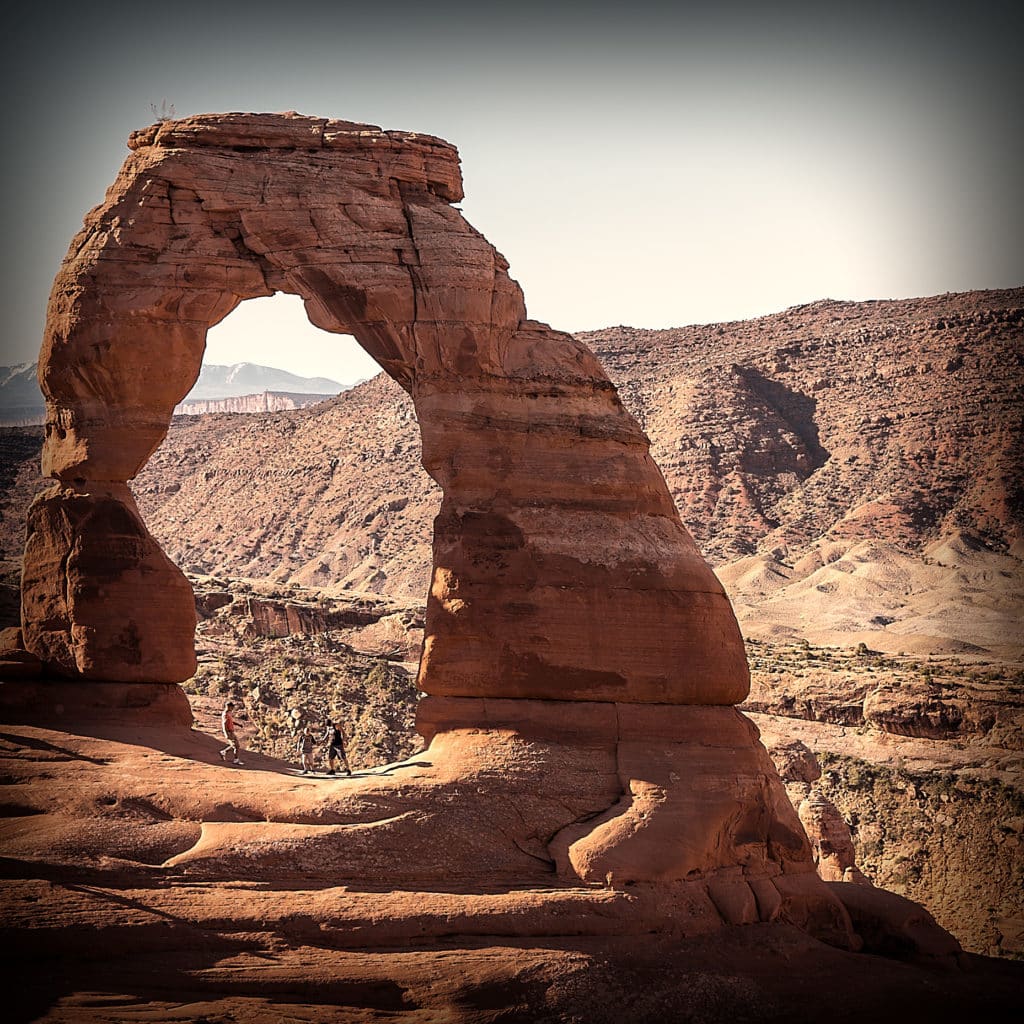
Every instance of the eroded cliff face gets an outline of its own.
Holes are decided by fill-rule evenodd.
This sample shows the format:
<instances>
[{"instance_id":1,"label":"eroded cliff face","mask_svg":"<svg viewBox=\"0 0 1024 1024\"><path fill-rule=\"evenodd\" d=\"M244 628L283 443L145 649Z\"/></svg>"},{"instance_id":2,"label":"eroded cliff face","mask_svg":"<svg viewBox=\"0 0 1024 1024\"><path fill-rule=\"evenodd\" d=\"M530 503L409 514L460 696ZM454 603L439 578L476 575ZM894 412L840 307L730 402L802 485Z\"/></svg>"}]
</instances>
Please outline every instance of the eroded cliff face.
<instances>
[{"instance_id":1,"label":"eroded cliff face","mask_svg":"<svg viewBox=\"0 0 1024 1024\"><path fill-rule=\"evenodd\" d=\"M187 400L175 406L175 415L207 415L221 413L230 413L251 415L277 412L302 408L320 403L334 396L327 394L313 394L264 391L260 393L241 396L212 399L197 399Z\"/></svg>"},{"instance_id":2,"label":"eroded cliff face","mask_svg":"<svg viewBox=\"0 0 1024 1024\"><path fill-rule=\"evenodd\" d=\"M911 547L967 526L1002 548L1022 537L1022 468L1012 452L1024 429L1024 288L904 300L854 303L822 301L746 322L656 331L620 327L581 335L596 351L648 433L688 528L715 563L742 555L775 551L790 563L819 538L884 540Z\"/></svg>"},{"instance_id":3,"label":"eroded cliff face","mask_svg":"<svg viewBox=\"0 0 1024 1024\"><path fill-rule=\"evenodd\" d=\"M851 826L856 862L876 884L927 906L938 922L958 936L965 948L991 955L1024 958L1024 859L1024 796L1018 786L983 768L958 768L936 761L933 767L902 768L841 754L829 754L826 746L821 788Z\"/></svg>"},{"instance_id":4,"label":"eroded cliff face","mask_svg":"<svg viewBox=\"0 0 1024 1024\"><path fill-rule=\"evenodd\" d=\"M877 653L817 648L802 644L778 647L756 642L750 646L753 673L752 694L744 706L758 724L808 832L822 876L831 878L851 864L871 882L920 902L970 950L1018 958L1024 955L1024 859L1021 855L1024 801L1024 701L1019 670L999 663L982 664L948 656L923 659L883 657Z\"/></svg>"}]
</instances>

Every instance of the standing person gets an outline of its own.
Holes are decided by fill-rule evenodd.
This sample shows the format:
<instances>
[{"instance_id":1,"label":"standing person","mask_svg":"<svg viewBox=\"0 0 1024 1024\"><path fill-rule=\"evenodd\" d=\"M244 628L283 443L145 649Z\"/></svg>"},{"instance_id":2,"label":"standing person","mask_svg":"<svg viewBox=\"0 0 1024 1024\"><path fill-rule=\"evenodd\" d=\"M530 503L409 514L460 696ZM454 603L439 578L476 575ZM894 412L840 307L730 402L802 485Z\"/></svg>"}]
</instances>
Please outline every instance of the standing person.
<instances>
[{"instance_id":1,"label":"standing person","mask_svg":"<svg viewBox=\"0 0 1024 1024\"><path fill-rule=\"evenodd\" d=\"M299 737L297 747L301 760L302 774L306 774L313 768L313 754L314 740L309 726L305 724Z\"/></svg>"},{"instance_id":2,"label":"standing person","mask_svg":"<svg viewBox=\"0 0 1024 1024\"><path fill-rule=\"evenodd\" d=\"M240 751L240 743L237 735L233 712L235 706L233 702L227 701L221 714L221 727L223 736L228 742L228 746L219 751L221 759L227 761L229 752L232 756L230 763L237 765L243 764L238 755Z\"/></svg>"},{"instance_id":3,"label":"standing person","mask_svg":"<svg viewBox=\"0 0 1024 1024\"><path fill-rule=\"evenodd\" d=\"M339 759L343 762L347 775L351 776L352 772L349 766L345 749L343 735L340 727L340 723L328 721L325 739L328 749L328 759L329 763L328 774L336 774L336 763Z\"/></svg>"}]
</instances>

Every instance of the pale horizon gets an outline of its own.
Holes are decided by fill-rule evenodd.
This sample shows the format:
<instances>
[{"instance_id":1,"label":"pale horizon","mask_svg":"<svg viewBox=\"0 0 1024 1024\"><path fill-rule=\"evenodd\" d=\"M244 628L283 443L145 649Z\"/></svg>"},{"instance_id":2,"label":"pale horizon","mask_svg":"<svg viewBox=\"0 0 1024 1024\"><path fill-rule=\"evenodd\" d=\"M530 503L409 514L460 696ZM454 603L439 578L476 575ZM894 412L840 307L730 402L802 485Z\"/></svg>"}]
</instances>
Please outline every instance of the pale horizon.
<instances>
[{"instance_id":1,"label":"pale horizon","mask_svg":"<svg viewBox=\"0 0 1024 1024\"><path fill-rule=\"evenodd\" d=\"M293 110L439 135L459 147L465 186L464 216L506 257L523 290L529 316L571 333L619 325L656 329L751 319L817 300L889 300L1024 284L1024 230L1018 181L1023 145L1016 129L1024 78L1015 50L1021 15L998 3L930 17L907 10L723 3L714 12L596 3L571 15L525 1L513 11L442 2L428 8L400 3L383 12L296 2L284 22L259 4L197 5L181 0L165 29L127 3L60 13L21 11L4 43L11 104L7 137L16 140L3 194L8 256L0 284L5 312L2 364L34 361L38 354L50 286L72 238L119 171L129 133L154 120L150 105L174 104L177 117L203 112ZM269 362L261 353L275 349L246 303L212 331L207 362L226 362L215 350L246 351L243 359L312 376L335 376L338 355L320 333L289 317L287 361ZM298 371L317 350L316 372Z\"/></svg>"}]
</instances>

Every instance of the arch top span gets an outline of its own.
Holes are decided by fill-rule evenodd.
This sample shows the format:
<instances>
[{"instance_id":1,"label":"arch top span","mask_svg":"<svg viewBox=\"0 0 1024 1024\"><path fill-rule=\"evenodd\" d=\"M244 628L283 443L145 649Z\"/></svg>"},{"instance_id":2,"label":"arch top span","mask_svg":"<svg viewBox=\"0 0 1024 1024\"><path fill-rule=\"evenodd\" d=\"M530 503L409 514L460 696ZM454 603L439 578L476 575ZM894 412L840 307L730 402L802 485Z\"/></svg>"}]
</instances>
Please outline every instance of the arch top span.
<instances>
[{"instance_id":1,"label":"arch top span","mask_svg":"<svg viewBox=\"0 0 1024 1024\"><path fill-rule=\"evenodd\" d=\"M463 197L457 150L430 136L289 113L203 115L154 125L130 136L130 154L102 204L89 213L54 283L39 366L48 408L43 470L59 482L31 511L23 591L25 641L55 670L80 678L180 682L194 670L188 588L145 529L126 487L164 437L173 411L198 376L207 329L245 299L280 291L301 295L311 322L327 331L352 335L411 395L419 418L425 468L442 486L419 685L428 694L730 705L743 699L749 685L743 646L728 600L683 527L644 434L589 349L570 336L528 319L521 291L501 256L452 204ZM119 567L102 586L96 579L100 563ZM88 547L92 558L69 557Z\"/></svg>"},{"instance_id":2,"label":"arch top span","mask_svg":"<svg viewBox=\"0 0 1024 1024\"><path fill-rule=\"evenodd\" d=\"M505 351L526 314L521 291L507 274L507 263L451 204L463 196L458 154L452 145L433 137L302 115L205 115L153 125L130 136L130 153L104 203L92 210L72 245L51 292L40 374L44 396L62 413L46 436L46 472L62 479L126 479L134 475L163 438L170 412L198 376L206 332L243 300L280 291L300 295L312 322L327 331L352 334L389 374L411 392L414 379L448 375L451 366L468 372L503 373L493 354ZM113 429L123 434L117 447L102 440Z\"/></svg>"}]
</instances>

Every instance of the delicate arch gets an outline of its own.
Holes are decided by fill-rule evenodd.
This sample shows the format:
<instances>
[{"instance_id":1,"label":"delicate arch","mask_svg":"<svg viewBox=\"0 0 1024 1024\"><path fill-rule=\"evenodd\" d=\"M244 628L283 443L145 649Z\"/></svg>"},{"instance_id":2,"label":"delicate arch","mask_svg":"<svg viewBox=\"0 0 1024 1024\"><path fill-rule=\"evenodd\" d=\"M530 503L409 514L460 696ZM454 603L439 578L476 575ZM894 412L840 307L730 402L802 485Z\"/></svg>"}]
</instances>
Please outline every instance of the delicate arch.
<instances>
[{"instance_id":1,"label":"delicate arch","mask_svg":"<svg viewBox=\"0 0 1024 1024\"><path fill-rule=\"evenodd\" d=\"M23 590L25 643L55 671L85 679L178 682L194 672L194 610L189 586L145 529L127 486L164 437L174 408L198 377L206 331L245 299L284 291L302 296L311 322L331 332L350 334L411 394L420 423L424 466L442 488L419 686L431 695L731 705L743 699L749 683L742 641L727 598L683 527L644 436L587 346L526 317L523 297L502 256L450 205L462 196L457 152L437 138L297 115L206 115L152 126L129 139L132 151L102 205L90 212L53 285L39 375L48 408L43 471L59 481L30 510Z\"/></svg>"}]
</instances>

